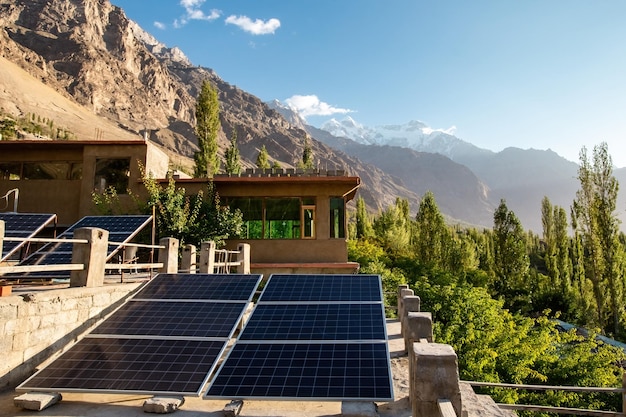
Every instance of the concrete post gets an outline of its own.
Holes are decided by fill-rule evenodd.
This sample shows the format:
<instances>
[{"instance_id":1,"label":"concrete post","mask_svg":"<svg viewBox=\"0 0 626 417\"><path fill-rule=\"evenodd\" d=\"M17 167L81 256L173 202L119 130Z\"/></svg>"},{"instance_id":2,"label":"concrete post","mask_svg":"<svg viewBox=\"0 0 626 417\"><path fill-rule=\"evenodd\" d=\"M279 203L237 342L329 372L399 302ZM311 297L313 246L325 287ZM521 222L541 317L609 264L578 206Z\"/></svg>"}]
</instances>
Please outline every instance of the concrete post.
<instances>
[{"instance_id":1,"label":"concrete post","mask_svg":"<svg viewBox=\"0 0 626 417\"><path fill-rule=\"evenodd\" d=\"M411 289L401 289L400 292L399 304L398 317L399 320L401 325L401 335L402 333L402 322L405 315L404 298L408 296L414 296L414 291Z\"/></svg>"},{"instance_id":2,"label":"concrete post","mask_svg":"<svg viewBox=\"0 0 626 417\"><path fill-rule=\"evenodd\" d=\"M187 272L185 273L195 274L197 265L196 258L196 245L184 245L182 253L181 268L181 272Z\"/></svg>"},{"instance_id":3,"label":"concrete post","mask_svg":"<svg viewBox=\"0 0 626 417\"><path fill-rule=\"evenodd\" d=\"M160 263L163 263L163 267L158 272L165 273L178 273L178 257L179 241L174 238L163 238L159 240L159 245L163 247L159 249L159 253L158 258Z\"/></svg>"},{"instance_id":4,"label":"concrete post","mask_svg":"<svg viewBox=\"0 0 626 417\"><path fill-rule=\"evenodd\" d=\"M3 251L3 242L5 234L5 222L4 220L0 220L0 258L1 258Z\"/></svg>"},{"instance_id":5,"label":"concrete post","mask_svg":"<svg viewBox=\"0 0 626 417\"><path fill-rule=\"evenodd\" d=\"M397 295L397 310L396 312L399 319L402 317L401 313L402 305L402 291L407 289L408 291L409 287L407 284L403 284L398 286Z\"/></svg>"},{"instance_id":6,"label":"concrete post","mask_svg":"<svg viewBox=\"0 0 626 417\"><path fill-rule=\"evenodd\" d=\"M98 287L104 285L104 277L105 267L108 249L108 243L109 231L97 228L79 228L74 231L73 238L87 240L88 244L80 243L73 243L72 264L83 264L85 269L78 271L71 271L70 276L70 287Z\"/></svg>"},{"instance_id":7,"label":"concrete post","mask_svg":"<svg viewBox=\"0 0 626 417\"><path fill-rule=\"evenodd\" d=\"M215 254L216 244L212 240L207 242L202 242L201 246L199 270L200 273L214 274Z\"/></svg>"},{"instance_id":8,"label":"concrete post","mask_svg":"<svg viewBox=\"0 0 626 417\"><path fill-rule=\"evenodd\" d=\"M447 399L451 401L457 416L462 416L461 394L459 380L457 355L450 345L431 343L415 343L409 353L409 367L411 387L409 396L411 401L412 411L412 417L427 417L439 415L438 400Z\"/></svg>"},{"instance_id":9,"label":"concrete post","mask_svg":"<svg viewBox=\"0 0 626 417\"><path fill-rule=\"evenodd\" d=\"M419 296L412 295L408 295L403 297L403 308L401 320L401 333L404 337L406 325L406 319L409 312L419 312L420 308L421 300Z\"/></svg>"},{"instance_id":10,"label":"concrete post","mask_svg":"<svg viewBox=\"0 0 626 417\"><path fill-rule=\"evenodd\" d=\"M433 343L433 335L432 314L429 312L409 312L406 317L404 333L403 335L405 344L405 351L408 351L411 347L413 343L418 342L422 339L426 339L429 343Z\"/></svg>"},{"instance_id":11,"label":"concrete post","mask_svg":"<svg viewBox=\"0 0 626 417\"><path fill-rule=\"evenodd\" d=\"M246 243L240 243L237 247L238 252L237 256L237 260L240 264L237 269L237 273L244 274L250 274L250 245Z\"/></svg>"}]
</instances>

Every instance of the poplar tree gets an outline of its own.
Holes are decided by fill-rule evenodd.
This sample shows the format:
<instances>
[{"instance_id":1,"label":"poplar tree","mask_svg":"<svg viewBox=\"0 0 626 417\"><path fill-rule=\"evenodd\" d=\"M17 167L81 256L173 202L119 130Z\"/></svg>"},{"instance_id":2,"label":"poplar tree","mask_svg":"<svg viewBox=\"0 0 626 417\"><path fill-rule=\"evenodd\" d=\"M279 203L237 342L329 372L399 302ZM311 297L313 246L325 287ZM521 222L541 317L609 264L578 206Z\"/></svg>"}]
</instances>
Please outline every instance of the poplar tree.
<instances>
[{"instance_id":1,"label":"poplar tree","mask_svg":"<svg viewBox=\"0 0 626 417\"><path fill-rule=\"evenodd\" d=\"M308 136L305 136L303 153L302 155L302 159L297 165L298 168L305 169L311 169L315 168L313 153Z\"/></svg>"},{"instance_id":2,"label":"poplar tree","mask_svg":"<svg viewBox=\"0 0 626 417\"><path fill-rule=\"evenodd\" d=\"M363 197L359 196L356 202L356 238L363 238L372 237L374 234L373 230L372 223L369 217L366 209L366 205Z\"/></svg>"},{"instance_id":3,"label":"poplar tree","mask_svg":"<svg viewBox=\"0 0 626 417\"><path fill-rule=\"evenodd\" d=\"M269 159L267 150L266 149L265 145L262 145L262 146L257 157L256 164L258 168L263 169L269 169L270 167Z\"/></svg>"},{"instance_id":4,"label":"poplar tree","mask_svg":"<svg viewBox=\"0 0 626 417\"><path fill-rule=\"evenodd\" d=\"M199 150L194 154L195 168L195 176L201 178L210 178L218 171L220 162L218 156L218 136L221 126L219 112L219 104L217 90L213 88L208 80L205 80L202 85L201 90L197 98L195 115L196 117L196 127L195 132L198 139Z\"/></svg>"},{"instance_id":5,"label":"poplar tree","mask_svg":"<svg viewBox=\"0 0 626 417\"><path fill-rule=\"evenodd\" d=\"M595 301L596 313L595 324L605 330L612 324L614 333L618 331L621 314L623 310L624 292L624 273L621 264L623 260L623 249L618 240L620 222L615 212L619 185L612 173L612 160L608 152L608 145L604 142L594 147L592 163L588 158L586 147L581 148L578 175L580 187L576 194L572 209L585 251L585 277L591 281Z\"/></svg>"},{"instance_id":6,"label":"poplar tree","mask_svg":"<svg viewBox=\"0 0 626 417\"><path fill-rule=\"evenodd\" d=\"M432 192L428 191L421 200L416 217L416 232L415 249L416 257L423 262L432 266L443 267L447 264L447 254L446 252L450 245L451 241L450 233L445 223L443 216L439 210Z\"/></svg>"},{"instance_id":7,"label":"poplar tree","mask_svg":"<svg viewBox=\"0 0 626 417\"><path fill-rule=\"evenodd\" d=\"M240 155L239 150L237 144L237 134L236 129L233 129L230 142L230 146L225 152L225 172L228 174L240 174L242 170L240 159Z\"/></svg>"}]
</instances>

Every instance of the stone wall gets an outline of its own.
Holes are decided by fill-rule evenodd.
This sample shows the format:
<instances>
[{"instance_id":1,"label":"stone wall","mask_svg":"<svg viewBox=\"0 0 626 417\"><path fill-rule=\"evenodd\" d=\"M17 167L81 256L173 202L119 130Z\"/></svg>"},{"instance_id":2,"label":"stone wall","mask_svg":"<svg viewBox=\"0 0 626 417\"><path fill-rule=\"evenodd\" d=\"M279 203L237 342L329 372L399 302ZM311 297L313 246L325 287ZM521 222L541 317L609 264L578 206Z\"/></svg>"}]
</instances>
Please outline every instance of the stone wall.
<instances>
[{"instance_id":1,"label":"stone wall","mask_svg":"<svg viewBox=\"0 0 626 417\"><path fill-rule=\"evenodd\" d=\"M49 359L54 358L67 346L74 341L122 304L127 297L135 292L141 284L136 283L89 287L79 287L50 290L19 294L0 298L0 352L4 358L0 364L0 389L16 386L28 377L43 363Z\"/></svg>"}]
</instances>

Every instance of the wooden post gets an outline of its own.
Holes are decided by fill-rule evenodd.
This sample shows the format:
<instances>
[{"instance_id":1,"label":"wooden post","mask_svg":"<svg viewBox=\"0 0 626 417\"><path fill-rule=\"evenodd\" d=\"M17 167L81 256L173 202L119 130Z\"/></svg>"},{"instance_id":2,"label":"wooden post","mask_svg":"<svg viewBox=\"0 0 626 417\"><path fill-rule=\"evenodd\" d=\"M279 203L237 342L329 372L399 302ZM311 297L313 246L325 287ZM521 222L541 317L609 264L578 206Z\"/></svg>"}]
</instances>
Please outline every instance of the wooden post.
<instances>
[{"instance_id":1,"label":"wooden post","mask_svg":"<svg viewBox=\"0 0 626 417\"><path fill-rule=\"evenodd\" d=\"M215 251L216 247L215 242L211 241L206 242L202 242L201 245L199 272L203 273L214 274L215 256Z\"/></svg>"},{"instance_id":2,"label":"wooden post","mask_svg":"<svg viewBox=\"0 0 626 417\"><path fill-rule=\"evenodd\" d=\"M163 266L160 270L161 273L172 273L174 274L178 272L178 257L179 241L174 238L163 238L159 240L159 245L165 247L160 249L159 250L159 262L163 263Z\"/></svg>"},{"instance_id":3,"label":"wooden post","mask_svg":"<svg viewBox=\"0 0 626 417\"><path fill-rule=\"evenodd\" d=\"M246 243L240 243L237 247L238 252L237 257L237 262L241 263L237 268L237 273L244 274L250 274L250 245Z\"/></svg>"}]
</instances>

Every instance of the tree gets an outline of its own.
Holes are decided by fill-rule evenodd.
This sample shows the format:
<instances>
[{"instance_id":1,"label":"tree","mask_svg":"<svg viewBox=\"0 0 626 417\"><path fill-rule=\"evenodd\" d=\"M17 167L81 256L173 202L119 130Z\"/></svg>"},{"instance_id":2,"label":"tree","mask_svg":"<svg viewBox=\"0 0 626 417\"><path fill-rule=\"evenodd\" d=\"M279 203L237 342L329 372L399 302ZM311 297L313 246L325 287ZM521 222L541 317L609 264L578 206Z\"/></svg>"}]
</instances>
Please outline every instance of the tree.
<instances>
[{"instance_id":1,"label":"tree","mask_svg":"<svg viewBox=\"0 0 626 417\"><path fill-rule=\"evenodd\" d=\"M584 263L586 273L585 277L591 281L595 301L596 315L594 323L605 330L611 323L614 332L618 333L621 314L623 310L624 292L624 272L621 266L624 257L623 248L619 242L619 220L615 212L619 185L612 173L612 160L608 152L608 145L604 142L593 149L593 162L588 160L586 147L581 148L578 176L580 183L573 206L572 213L575 218L585 252Z\"/></svg>"},{"instance_id":2,"label":"tree","mask_svg":"<svg viewBox=\"0 0 626 417\"><path fill-rule=\"evenodd\" d=\"M211 178L219 169L218 146L217 138L221 128L219 112L219 104L217 90L213 88L208 80L205 80L202 85L201 90L197 98L195 115L196 117L196 135L198 139L199 150L194 154L195 166L195 177Z\"/></svg>"},{"instance_id":3,"label":"tree","mask_svg":"<svg viewBox=\"0 0 626 417\"><path fill-rule=\"evenodd\" d=\"M439 210L432 192L428 191L421 200L418 211L416 215L416 227L415 252L418 259L425 263L441 268L447 265L447 251L450 247L451 241L451 235L445 223L443 216Z\"/></svg>"},{"instance_id":4,"label":"tree","mask_svg":"<svg viewBox=\"0 0 626 417\"><path fill-rule=\"evenodd\" d=\"M240 159L240 155L239 150L237 144L237 133L235 128L233 130L230 142L230 146L225 152L225 172L228 174L240 174L242 170Z\"/></svg>"},{"instance_id":5,"label":"tree","mask_svg":"<svg viewBox=\"0 0 626 417\"><path fill-rule=\"evenodd\" d=\"M302 156L302 160L298 162L297 167L303 169L311 169L315 168L313 153L308 136L305 136L303 153Z\"/></svg>"},{"instance_id":6,"label":"tree","mask_svg":"<svg viewBox=\"0 0 626 417\"><path fill-rule=\"evenodd\" d=\"M494 289L497 294L507 297L509 302L512 302L515 295L524 288L523 281L529 269L529 260L526 248L526 238L520 222L517 217L513 212L508 210L504 199L500 203L494 214L494 225L493 229L494 249L494 269L495 275Z\"/></svg>"},{"instance_id":7,"label":"tree","mask_svg":"<svg viewBox=\"0 0 626 417\"><path fill-rule=\"evenodd\" d=\"M262 146L257 157L256 164L258 168L265 169L269 169L270 167L269 159L267 150L266 149L265 145L262 145Z\"/></svg>"},{"instance_id":8,"label":"tree","mask_svg":"<svg viewBox=\"0 0 626 417\"><path fill-rule=\"evenodd\" d=\"M368 215L365 203L363 197L359 196L356 202L356 239L370 237L374 234L371 221Z\"/></svg>"}]
</instances>

